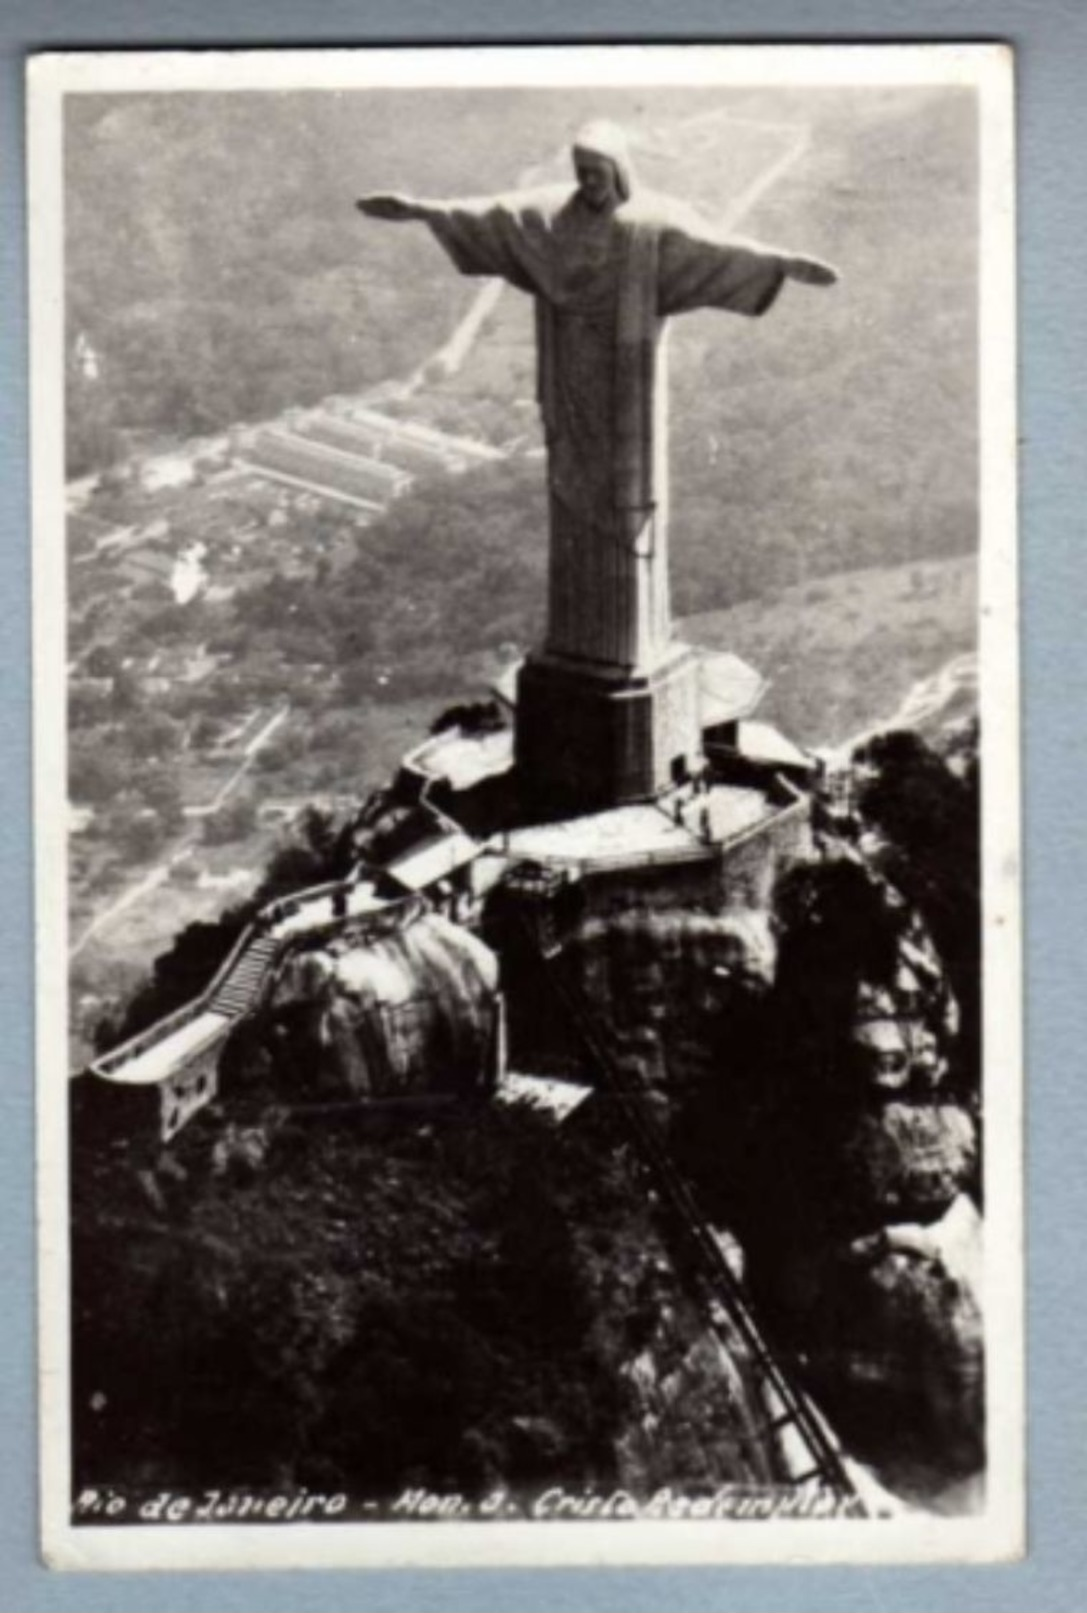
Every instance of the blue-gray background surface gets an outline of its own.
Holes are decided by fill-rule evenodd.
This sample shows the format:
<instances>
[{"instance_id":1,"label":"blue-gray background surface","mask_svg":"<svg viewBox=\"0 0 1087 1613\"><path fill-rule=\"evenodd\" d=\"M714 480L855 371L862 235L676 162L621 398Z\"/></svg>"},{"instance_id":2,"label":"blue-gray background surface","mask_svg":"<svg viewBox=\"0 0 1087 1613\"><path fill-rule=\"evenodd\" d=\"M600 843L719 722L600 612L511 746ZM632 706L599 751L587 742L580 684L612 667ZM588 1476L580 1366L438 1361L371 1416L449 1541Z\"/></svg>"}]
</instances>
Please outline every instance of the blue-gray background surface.
<instances>
[{"instance_id":1,"label":"blue-gray background surface","mask_svg":"<svg viewBox=\"0 0 1087 1613\"><path fill-rule=\"evenodd\" d=\"M0 1012L6 1061L0 1086L0 1199L4 1253L0 1350L0 1608L5 1613L235 1613L421 1613L425 1610L609 1613L770 1613L933 1613L1012 1610L1081 1613L1087 1606L1087 1386L1083 1238L1087 1222L1083 896L1087 882L1081 693L1087 689L1078 540L1086 505L1083 463L1087 440L1087 4L1067 0L643 0L248 0L0 0L0 256L5 294L0 302L0 673L0 884L4 933L0 953ZM364 1573L81 1575L48 1573L37 1562L34 1337L30 602L23 77L25 55L36 49L529 40L766 39L1005 39L1016 47L1019 90L1022 504L1021 548L1026 786L1030 1378L1030 1556L1024 1564L980 1569L737 1569Z\"/></svg>"}]
</instances>

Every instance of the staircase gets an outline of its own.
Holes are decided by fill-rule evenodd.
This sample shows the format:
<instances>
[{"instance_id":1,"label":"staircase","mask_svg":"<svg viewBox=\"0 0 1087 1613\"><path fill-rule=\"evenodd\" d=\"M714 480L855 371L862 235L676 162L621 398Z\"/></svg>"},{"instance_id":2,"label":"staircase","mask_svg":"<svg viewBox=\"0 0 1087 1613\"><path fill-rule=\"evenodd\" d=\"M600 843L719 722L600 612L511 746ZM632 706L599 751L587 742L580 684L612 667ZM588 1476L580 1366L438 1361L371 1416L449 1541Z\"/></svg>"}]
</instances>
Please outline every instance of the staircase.
<instances>
[{"instance_id":1,"label":"staircase","mask_svg":"<svg viewBox=\"0 0 1087 1613\"><path fill-rule=\"evenodd\" d=\"M346 880L313 887L264 908L251 928L246 929L212 981L198 996L88 1064L87 1074L100 1078L107 1087L147 1096L146 1125L163 1142L170 1142L197 1111L212 1100L217 1090L219 1053L234 1023L255 1010L268 986L275 964L307 935L337 933L364 912L391 913L398 924L409 904L402 902L370 901L370 888L359 886L355 870ZM131 1126L131 1108L122 1124Z\"/></svg>"},{"instance_id":2,"label":"staircase","mask_svg":"<svg viewBox=\"0 0 1087 1613\"><path fill-rule=\"evenodd\" d=\"M277 952L277 941L271 937L263 937L253 940L238 959L234 966L219 984L208 1004L208 1011L236 1021L254 1007L262 991L270 965Z\"/></svg>"}]
</instances>

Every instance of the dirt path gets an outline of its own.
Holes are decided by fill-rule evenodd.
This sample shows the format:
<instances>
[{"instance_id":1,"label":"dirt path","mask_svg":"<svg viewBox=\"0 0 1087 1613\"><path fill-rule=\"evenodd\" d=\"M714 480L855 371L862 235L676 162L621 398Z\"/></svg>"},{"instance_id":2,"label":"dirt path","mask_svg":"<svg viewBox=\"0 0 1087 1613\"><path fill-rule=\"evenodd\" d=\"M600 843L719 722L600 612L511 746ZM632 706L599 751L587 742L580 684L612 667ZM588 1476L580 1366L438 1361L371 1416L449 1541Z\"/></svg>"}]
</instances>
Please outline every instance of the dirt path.
<instances>
[{"instance_id":1,"label":"dirt path","mask_svg":"<svg viewBox=\"0 0 1087 1613\"><path fill-rule=\"evenodd\" d=\"M199 840L198 832L190 831L175 846L171 853L92 920L69 950L69 962L73 961L93 939L125 912L154 892L168 880L176 866L188 858ZM289 715L289 707L284 706L275 713L246 745L242 761L209 803L189 810L188 816L201 822L217 813L225 804L272 736Z\"/></svg>"},{"instance_id":2,"label":"dirt path","mask_svg":"<svg viewBox=\"0 0 1087 1613\"><path fill-rule=\"evenodd\" d=\"M246 745L241 763L216 794L210 802L187 809L186 815L192 818L204 818L213 816L221 809L280 725L285 721L289 713L289 707L285 706L275 713L253 738Z\"/></svg>"},{"instance_id":3,"label":"dirt path","mask_svg":"<svg viewBox=\"0 0 1087 1613\"><path fill-rule=\"evenodd\" d=\"M111 905L92 920L75 943L69 948L69 961L73 961L84 949L91 940L123 913L148 896L168 880L175 866L186 859L192 850L196 837L189 833L166 860L155 866L135 884L131 886Z\"/></svg>"}]
</instances>

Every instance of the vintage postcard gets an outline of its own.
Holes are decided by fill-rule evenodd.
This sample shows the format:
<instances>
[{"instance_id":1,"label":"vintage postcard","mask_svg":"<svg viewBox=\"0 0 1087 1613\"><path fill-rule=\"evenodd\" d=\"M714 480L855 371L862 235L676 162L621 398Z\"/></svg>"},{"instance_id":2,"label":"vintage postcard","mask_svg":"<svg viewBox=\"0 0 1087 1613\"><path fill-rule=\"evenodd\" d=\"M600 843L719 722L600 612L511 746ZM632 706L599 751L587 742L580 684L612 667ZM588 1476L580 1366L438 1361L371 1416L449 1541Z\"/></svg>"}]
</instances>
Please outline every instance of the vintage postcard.
<instances>
[{"instance_id":1,"label":"vintage postcard","mask_svg":"<svg viewBox=\"0 0 1087 1613\"><path fill-rule=\"evenodd\" d=\"M1013 253L1012 58L1002 46L600 47L45 55L30 63L43 1552L66 1568L715 1562L983 1561L1019 1555L1024 1535Z\"/></svg>"}]
</instances>

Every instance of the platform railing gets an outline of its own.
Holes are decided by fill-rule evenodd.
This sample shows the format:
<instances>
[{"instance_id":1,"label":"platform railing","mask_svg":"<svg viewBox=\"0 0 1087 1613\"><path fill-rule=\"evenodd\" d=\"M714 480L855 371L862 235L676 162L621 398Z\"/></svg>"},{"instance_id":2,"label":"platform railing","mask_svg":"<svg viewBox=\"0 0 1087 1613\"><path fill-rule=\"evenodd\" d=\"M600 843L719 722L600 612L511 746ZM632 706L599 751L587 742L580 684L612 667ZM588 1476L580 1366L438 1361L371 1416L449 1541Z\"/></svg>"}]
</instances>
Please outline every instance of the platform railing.
<instances>
[{"instance_id":1,"label":"platform railing","mask_svg":"<svg viewBox=\"0 0 1087 1613\"><path fill-rule=\"evenodd\" d=\"M268 939L277 943L265 966L265 976L294 948L320 935L340 933L346 926L366 922L368 914L331 915L287 936L276 937L275 925L286 917L299 915L309 905L342 894L347 900L358 882L356 869L345 880L327 882L274 900L261 909L254 920L243 929L209 983L193 999L89 1062L88 1071L108 1079L140 1055L164 1041L208 1011L256 939ZM386 906L397 909L395 925L405 921L400 909L409 905L411 898L402 903L390 903ZM374 927L392 922L382 907L374 915Z\"/></svg>"}]
</instances>

